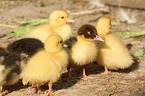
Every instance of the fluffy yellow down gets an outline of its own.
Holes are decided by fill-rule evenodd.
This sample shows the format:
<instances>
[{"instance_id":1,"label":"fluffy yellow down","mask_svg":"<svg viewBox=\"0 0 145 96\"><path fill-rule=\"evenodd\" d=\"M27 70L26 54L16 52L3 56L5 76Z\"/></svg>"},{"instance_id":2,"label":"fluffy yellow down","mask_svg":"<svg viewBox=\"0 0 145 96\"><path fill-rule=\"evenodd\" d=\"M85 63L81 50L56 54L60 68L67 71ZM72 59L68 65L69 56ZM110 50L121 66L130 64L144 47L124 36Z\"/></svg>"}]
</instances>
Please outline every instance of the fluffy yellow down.
<instances>
[{"instance_id":1,"label":"fluffy yellow down","mask_svg":"<svg viewBox=\"0 0 145 96\"><path fill-rule=\"evenodd\" d=\"M27 34L22 37L27 38L36 38L43 42L44 44L48 36L52 35L50 34L55 34L60 35L63 39L64 41L70 38L72 34L71 29L71 28L67 23L66 25L68 17L68 13L62 10L56 10L52 12L49 17L49 24L39 25L41 26L36 27L33 29ZM64 17L63 19L60 17Z\"/></svg>"},{"instance_id":2,"label":"fluffy yellow down","mask_svg":"<svg viewBox=\"0 0 145 96\"><path fill-rule=\"evenodd\" d=\"M61 72L66 66L68 64L67 57L68 59L67 54L65 51L63 51L59 53L51 53L53 54L49 53L49 54L44 51L41 51L39 52L30 59L24 68L21 74L21 78L23 79L23 84L27 84L29 82L30 84L34 84L34 85L36 84L41 85L47 82L55 82L60 78ZM63 54L65 55L62 55Z\"/></svg>"},{"instance_id":3,"label":"fluffy yellow down","mask_svg":"<svg viewBox=\"0 0 145 96\"><path fill-rule=\"evenodd\" d=\"M72 67L73 65L76 66L80 66L85 65L92 62L96 59L97 55L98 49L94 41L89 41L89 39L82 38L81 36L77 36L78 41L73 45L70 51L71 57L71 59L73 63Z\"/></svg>"},{"instance_id":4,"label":"fluffy yellow down","mask_svg":"<svg viewBox=\"0 0 145 96\"><path fill-rule=\"evenodd\" d=\"M72 30L70 25L66 24L60 27L54 28L58 31L55 32L63 38L63 42L64 41L68 39L72 36L72 31L70 30Z\"/></svg>"},{"instance_id":5,"label":"fluffy yellow down","mask_svg":"<svg viewBox=\"0 0 145 96\"><path fill-rule=\"evenodd\" d=\"M46 40L48 36L55 33L55 31L53 31L53 27L50 26L52 25L47 24L43 24L45 25L41 25L37 27L36 27L30 31L30 32L23 36L25 38L34 38L38 39L44 43L45 43Z\"/></svg>"},{"instance_id":6,"label":"fluffy yellow down","mask_svg":"<svg viewBox=\"0 0 145 96\"><path fill-rule=\"evenodd\" d=\"M104 36L101 37L104 39L104 43L102 42L101 41L101 46L99 51L97 61L98 63L103 65L107 67L108 69L112 69L116 70L120 68L122 69L127 68L131 66L133 62L131 55L129 51L120 39L113 34L109 33L111 34L108 34Z\"/></svg>"},{"instance_id":7,"label":"fluffy yellow down","mask_svg":"<svg viewBox=\"0 0 145 96\"><path fill-rule=\"evenodd\" d=\"M111 24L111 19L109 17L105 16L103 17L102 17L98 20L97 27L98 34L102 37L103 40L104 38L104 42L100 42L100 43L99 47L100 46L98 54L97 62L102 65L107 67L108 69L112 69L116 70L120 68L122 69L127 68L131 66L133 62L131 55L129 51L123 42L116 36L112 33L110 32Z\"/></svg>"},{"instance_id":8,"label":"fluffy yellow down","mask_svg":"<svg viewBox=\"0 0 145 96\"><path fill-rule=\"evenodd\" d=\"M102 37L103 36L109 33L110 33L111 27L111 20L109 16L104 16L102 17L98 20L96 28L97 30L98 35Z\"/></svg>"},{"instance_id":9,"label":"fluffy yellow down","mask_svg":"<svg viewBox=\"0 0 145 96\"><path fill-rule=\"evenodd\" d=\"M67 67L69 57L68 54L65 49L62 48L62 44L62 43L59 42L63 40L62 39L60 36L56 36L54 35L48 38L46 42L44 48L45 46L45 50L42 50L37 53L29 59L26 65L22 71L21 76L20 76L23 80L23 84L27 84L28 82L33 85L41 85L47 82L51 82L52 83L57 81L60 77L62 70ZM54 50L49 50L47 49L52 48L56 49L55 53ZM56 46L59 49L58 51L56 48ZM51 43L52 41L53 43L53 44ZM61 46L59 46L60 44Z\"/></svg>"}]
</instances>

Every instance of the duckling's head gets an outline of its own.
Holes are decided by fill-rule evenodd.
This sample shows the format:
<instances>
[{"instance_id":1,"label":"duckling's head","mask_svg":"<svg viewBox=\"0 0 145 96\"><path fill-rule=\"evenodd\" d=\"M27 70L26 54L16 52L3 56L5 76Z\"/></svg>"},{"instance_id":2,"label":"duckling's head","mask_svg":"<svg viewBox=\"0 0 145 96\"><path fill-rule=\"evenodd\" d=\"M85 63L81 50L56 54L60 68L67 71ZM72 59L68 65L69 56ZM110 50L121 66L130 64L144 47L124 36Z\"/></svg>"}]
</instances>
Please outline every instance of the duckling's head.
<instances>
[{"instance_id":1,"label":"duckling's head","mask_svg":"<svg viewBox=\"0 0 145 96\"><path fill-rule=\"evenodd\" d=\"M83 25L78 29L78 33L77 34L87 40L96 40L105 41L100 37L98 36L97 31L95 27L89 24L85 24Z\"/></svg>"},{"instance_id":2,"label":"duckling's head","mask_svg":"<svg viewBox=\"0 0 145 96\"><path fill-rule=\"evenodd\" d=\"M98 35L101 36L105 35L109 33L110 33L111 27L111 18L108 16L105 16L101 17L98 21L96 25Z\"/></svg>"},{"instance_id":3,"label":"duckling's head","mask_svg":"<svg viewBox=\"0 0 145 96\"><path fill-rule=\"evenodd\" d=\"M64 25L68 22L73 22L75 21L69 18L68 17L68 13L66 11L62 10L56 10L52 12L49 17L49 21L50 25L55 26L60 26Z\"/></svg>"},{"instance_id":4,"label":"duckling's head","mask_svg":"<svg viewBox=\"0 0 145 96\"><path fill-rule=\"evenodd\" d=\"M47 39L44 45L44 49L48 52L59 52L63 47L63 39L58 35L50 35Z\"/></svg>"}]
</instances>

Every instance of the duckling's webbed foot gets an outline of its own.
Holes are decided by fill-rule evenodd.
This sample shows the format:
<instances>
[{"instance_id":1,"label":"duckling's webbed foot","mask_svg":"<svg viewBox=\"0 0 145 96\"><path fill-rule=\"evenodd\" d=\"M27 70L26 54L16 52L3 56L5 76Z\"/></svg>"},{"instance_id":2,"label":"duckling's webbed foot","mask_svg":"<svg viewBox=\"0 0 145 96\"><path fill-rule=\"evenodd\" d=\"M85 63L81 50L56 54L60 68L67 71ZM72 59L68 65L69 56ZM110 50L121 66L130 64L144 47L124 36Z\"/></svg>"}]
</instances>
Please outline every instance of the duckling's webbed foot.
<instances>
[{"instance_id":1,"label":"duckling's webbed foot","mask_svg":"<svg viewBox=\"0 0 145 96\"><path fill-rule=\"evenodd\" d=\"M51 96L52 92L52 83L50 82L48 83L49 89L50 90L41 90L40 86L37 86L37 94L45 93L49 93L48 94L47 96Z\"/></svg>"},{"instance_id":2,"label":"duckling's webbed foot","mask_svg":"<svg viewBox=\"0 0 145 96\"><path fill-rule=\"evenodd\" d=\"M48 90L45 90L45 91L41 89L39 85L37 87L37 94L47 93Z\"/></svg>"},{"instance_id":3,"label":"duckling's webbed foot","mask_svg":"<svg viewBox=\"0 0 145 96\"><path fill-rule=\"evenodd\" d=\"M69 82L71 77L71 65L69 64L67 68L68 72L67 82Z\"/></svg>"},{"instance_id":4,"label":"duckling's webbed foot","mask_svg":"<svg viewBox=\"0 0 145 96\"><path fill-rule=\"evenodd\" d=\"M93 79L93 77L87 76L85 70L85 66L82 66L83 71L82 78L88 78Z\"/></svg>"},{"instance_id":5,"label":"duckling's webbed foot","mask_svg":"<svg viewBox=\"0 0 145 96\"><path fill-rule=\"evenodd\" d=\"M54 84L50 82L48 84L49 88L48 92L49 90L48 95L49 96L51 96L52 92L52 84Z\"/></svg>"},{"instance_id":6,"label":"duckling's webbed foot","mask_svg":"<svg viewBox=\"0 0 145 96\"><path fill-rule=\"evenodd\" d=\"M110 74L111 72L110 70L109 72L106 66L104 66L105 70L103 73L100 74Z\"/></svg>"},{"instance_id":7,"label":"duckling's webbed foot","mask_svg":"<svg viewBox=\"0 0 145 96\"><path fill-rule=\"evenodd\" d=\"M3 91L3 86L0 86L0 96L2 96L8 93L8 91L7 90Z\"/></svg>"},{"instance_id":8,"label":"duckling's webbed foot","mask_svg":"<svg viewBox=\"0 0 145 96\"><path fill-rule=\"evenodd\" d=\"M8 91L6 89L4 92L0 92L0 96L2 96L8 93Z\"/></svg>"},{"instance_id":9,"label":"duckling's webbed foot","mask_svg":"<svg viewBox=\"0 0 145 96\"><path fill-rule=\"evenodd\" d=\"M42 92L42 91L39 85L37 87L37 94L41 94Z\"/></svg>"},{"instance_id":10,"label":"duckling's webbed foot","mask_svg":"<svg viewBox=\"0 0 145 96\"><path fill-rule=\"evenodd\" d=\"M87 77L85 70L85 66L82 66L83 72L82 76L83 78Z\"/></svg>"}]
</instances>

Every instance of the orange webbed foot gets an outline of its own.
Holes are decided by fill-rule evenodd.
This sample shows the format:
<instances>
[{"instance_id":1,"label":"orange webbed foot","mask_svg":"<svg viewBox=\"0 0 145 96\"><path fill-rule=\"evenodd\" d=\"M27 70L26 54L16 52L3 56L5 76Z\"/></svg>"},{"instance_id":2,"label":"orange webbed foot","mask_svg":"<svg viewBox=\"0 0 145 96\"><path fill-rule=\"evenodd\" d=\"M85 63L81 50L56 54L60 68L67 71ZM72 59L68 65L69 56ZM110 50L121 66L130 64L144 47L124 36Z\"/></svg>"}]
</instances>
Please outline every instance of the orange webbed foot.
<instances>
[{"instance_id":1,"label":"orange webbed foot","mask_svg":"<svg viewBox=\"0 0 145 96\"><path fill-rule=\"evenodd\" d=\"M110 74L111 72L110 70L109 72L106 66L104 67L105 69L106 70L102 73L100 74Z\"/></svg>"},{"instance_id":2,"label":"orange webbed foot","mask_svg":"<svg viewBox=\"0 0 145 96\"><path fill-rule=\"evenodd\" d=\"M0 93L0 96L2 96L8 93L8 91L6 89L5 91Z\"/></svg>"}]
</instances>

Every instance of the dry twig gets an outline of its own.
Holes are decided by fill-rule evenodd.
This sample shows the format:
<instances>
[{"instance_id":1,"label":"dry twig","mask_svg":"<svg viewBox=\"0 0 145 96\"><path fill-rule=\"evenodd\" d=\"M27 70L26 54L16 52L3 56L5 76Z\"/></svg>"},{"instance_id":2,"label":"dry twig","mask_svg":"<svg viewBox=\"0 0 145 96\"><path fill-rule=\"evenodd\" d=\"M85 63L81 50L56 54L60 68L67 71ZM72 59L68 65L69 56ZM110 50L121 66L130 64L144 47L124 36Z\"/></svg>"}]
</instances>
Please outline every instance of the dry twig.
<instances>
[{"instance_id":1,"label":"dry twig","mask_svg":"<svg viewBox=\"0 0 145 96\"><path fill-rule=\"evenodd\" d=\"M1 24L0 25L1 26L14 28L18 28L18 26L11 25Z\"/></svg>"}]
</instances>

